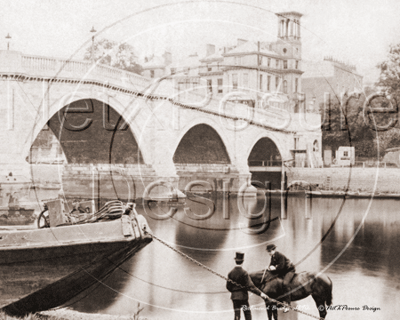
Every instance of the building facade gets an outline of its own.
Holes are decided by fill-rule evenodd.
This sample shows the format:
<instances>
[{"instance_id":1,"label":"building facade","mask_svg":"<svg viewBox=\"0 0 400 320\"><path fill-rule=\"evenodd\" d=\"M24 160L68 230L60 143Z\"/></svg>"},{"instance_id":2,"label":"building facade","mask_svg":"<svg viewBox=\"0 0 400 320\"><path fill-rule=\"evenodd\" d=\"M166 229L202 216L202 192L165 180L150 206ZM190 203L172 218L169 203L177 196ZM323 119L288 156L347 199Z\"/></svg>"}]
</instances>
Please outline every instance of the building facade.
<instances>
[{"instance_id":1,"label":"building facade","mask_svg":"<svg viewBox=\"0 0 400 320\"><path fill-rule=\"evenodd\" d=\"M277 38L275 42L249 41L242 39L238 39L235 45L216 50L215 45L207 44L206 53L203 57L193 54L177 62L173 62L164 68L161 76L167 76L172 78L177 93L174 99L186 102L195 102L196 94L201 97L210 92L217 101L230 94L241 93L246 98L238 98L234 103L242 103L266 110L272 107L299 114L306 111L305 100L302 87L302 49L300 27L301 13L290 11L276 14L277 20ZM299 133L294 136L293 147L290 151L296 165L305 166L309 165L322 166L321 147L321 131L317 133L309 134ZM146 70L153 64L149 60ZM277 161L273 156L267 161ZM320 120L318 115L314 113L315 118Z\"/></svg>"},{"instance_id":2,"label":"building facade","mask_svg":"<svg viewBox=\"0 0 400 320\"><path fill-rule=\"evenodd\" d=\"M225 47L217 52L214 45L208 44L206 50L206 56L201 58L194 53L185 59L167 64L167 59L154 57L143 65L143 75L153 78L166 76L170 76L174 79L178 92L191 90L196 91L207 90L212 92L214 97L221 97L229 92L238 91L246 92L250 97L258 102L265 93L280 93L290 98L296 97L302 91L301 78L301 50L300 21L302 14L295 12L277 13L278 33L276 42L255 42L238 39L236 46Z\"/></svg>"},{"instance_id":3,"label":"building facade","mask_svg":"<svg viewBox=\"0 0 400 320\"><path fill-rule=\"evenodd\" d=\"M159 78L164 76L170 74L170 66L172 62L172 56L170 52L165 52L162 57L154 56L150 58L145 58L145 60L142 66L143 72L142 70L142 75L149 78Z\"/></svg>"},{"instance_id":4,"label":"building facade","mask_svg":"<svg viewBox=\"0 0 400 320\"><path fill-rule=\"evenodd\" d=\"M357 73L356 67L334 59L331 57L327 57L322 61L302 61L304 73L302 76L302 88L307 98L309 107L320 111L321 105L328 96L334 101L341 101L341 98L344 93L359 92L363 89L363 77Z\"/></svg>"},{"instance_id":5,"label":"building facade","mask_svg":"<svg viewBox=\"0 0 400 320\"><path fill-rule=\"evenodd\" d=\"M290 97L298 96L296 95L301 92L301 56L300 19L302 15L296 12L277 13L278 21L278 38L276 42L254 42L241 39L238 39L236 46L225 48L222 53L209 52L210 54L201 60L202 66L200 75L207 80L207 84L215 96L221 96L234 91L246 92L253 100L260 101L262 96L266 93L281 93Z\"/></svg>"}]
</instances>

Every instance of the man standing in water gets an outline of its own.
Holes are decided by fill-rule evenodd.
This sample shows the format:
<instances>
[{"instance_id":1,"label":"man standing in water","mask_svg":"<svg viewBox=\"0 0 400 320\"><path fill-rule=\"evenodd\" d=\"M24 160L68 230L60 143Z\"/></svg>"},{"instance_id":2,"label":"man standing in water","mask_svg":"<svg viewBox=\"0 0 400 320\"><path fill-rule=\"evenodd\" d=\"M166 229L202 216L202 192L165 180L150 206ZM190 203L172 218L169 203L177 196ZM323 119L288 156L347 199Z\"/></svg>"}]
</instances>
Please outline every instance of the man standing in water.
<instances>
[{"instance_id":1,"label":"man standing in water","mask_svg":"<svg viewBox=\"0 0 400 320\"><path fill-rule=\"evenodd\" d=\"M286 303L290 305L291 300L291 296L288 292L290 291L288 287L295 273L295 267L287 257L280 252L276 251L276 246L273 244L269 244L266 249L271 257L271 261L268 270L272 272L282 278L283 278L283 290L285 294L284 298ZM290 308L285 307L283 312L288 312Z\"/></svg>"},{"instance_id":2,"label":"man standing in water","mask_svg":"<svg viewBox=\"0 0 400 320\"><path fill-rule=\"evenodd\" d=\"M236 264L235 268L227 275L229 279L237 284L227 281L226 287L231 293L231 299L233 303L235 318L235 320L240 320L240 310L243 308L244 315L246 320L251 320L251 312L248 300L248 290L260 296L265 300L269 297L257 288L256 288L246 270L242 269L242 265L244 261L244 253L236 252L235 258Z\"/></svg>"}]
</instances>

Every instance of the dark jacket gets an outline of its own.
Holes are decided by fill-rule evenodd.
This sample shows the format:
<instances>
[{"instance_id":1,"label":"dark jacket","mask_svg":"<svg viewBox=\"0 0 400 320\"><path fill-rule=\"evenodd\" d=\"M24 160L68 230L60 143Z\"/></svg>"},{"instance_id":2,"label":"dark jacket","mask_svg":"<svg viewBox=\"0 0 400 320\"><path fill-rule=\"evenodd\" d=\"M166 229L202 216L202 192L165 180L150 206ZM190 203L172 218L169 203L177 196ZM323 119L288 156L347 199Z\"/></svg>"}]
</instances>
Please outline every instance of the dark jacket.
<instances>
[{"instance_id":1,"label":"dark jacket","mask_svg":"<svg viewBox=\"0 0 400 320\"><path fill-rule=\"evenodd\" d=\"M246 289L240 287L235 285L228 281L226 285L227 290L231 292L231 300L248 300L248 290L260 296L262 292L254 285L250 277L246 271L240 266L236 266L228 275L228 278L241 285L245 287Z\"/></svg>"},{"instance_id":2,"label":"dark jacket","mask_svg":"<svg viewBox=\"0 0 400 320\"><path fill-rule=\"evenodd\" d=\"M280 275L284 275L289 272L295 272L295 267L287 257L281 253L276 251L272 256L271 259L270 266L274 266L276 268L275 272Z\"/></svg>"}]
</instances>

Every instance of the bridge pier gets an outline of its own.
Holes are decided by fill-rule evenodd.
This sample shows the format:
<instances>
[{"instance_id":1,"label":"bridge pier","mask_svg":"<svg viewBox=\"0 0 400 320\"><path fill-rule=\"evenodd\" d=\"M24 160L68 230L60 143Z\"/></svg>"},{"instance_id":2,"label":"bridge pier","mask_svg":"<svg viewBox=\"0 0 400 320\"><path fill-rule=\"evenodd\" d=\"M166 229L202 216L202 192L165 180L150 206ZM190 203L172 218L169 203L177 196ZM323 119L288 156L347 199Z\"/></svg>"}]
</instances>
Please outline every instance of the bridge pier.
<instances>
[{"instance_id":1,"label":"bridge pier","mask_svg":"<svg viewBox=\"0 0 400 320\"><path fill-rule=\"evenodd\" d=\"M62 185L64 196L68 198L94 198L113 199L117 198L129 201L136 199L161 197L171 193L171 188L179 190L183 192L196 192L205 193L209 192L226 193L237 193L245 188L247 196L255 196L256 190L250 184L251 173L242 174L230 166L212 165L177 165L177 175L173 176L160 175L149 165L142 165L120 166L116 165L110 166L106 164L102 165L80 164L65 165L62 175Z\"/></svg>"},{"instance_id":2,"label":"bridge pier","mask_svg":"<svg viewBox=\"0 0 400 320\"><path fill-rule=\"evenodd\" d=\"M181 164L176 165L179 178L178 188L182 191L187 190L185 191L195 190L203 192L221 192L238 193L244 186L248 186L247 194L254 193L253 187L251 187L250 182L251 175L248 171L243 173L238 171L235 167L231 165L209 164Z\"/></svg>"}]
</instances>

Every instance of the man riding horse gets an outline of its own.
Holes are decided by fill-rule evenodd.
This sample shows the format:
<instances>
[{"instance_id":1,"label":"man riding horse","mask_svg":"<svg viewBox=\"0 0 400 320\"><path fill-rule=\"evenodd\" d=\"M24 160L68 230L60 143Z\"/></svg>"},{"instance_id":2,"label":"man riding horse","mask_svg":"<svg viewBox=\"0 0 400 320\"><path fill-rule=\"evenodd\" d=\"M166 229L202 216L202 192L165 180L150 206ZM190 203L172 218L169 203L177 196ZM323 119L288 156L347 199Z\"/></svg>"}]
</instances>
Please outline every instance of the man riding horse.
<instances>
[{"instance_id":1,"label":"man riding horse","mask_svg":"<svg viewBox=\"0 0 400 320\"><path fill-rule=\"evenodd\" d=\"M283 292L285 293L283 301L287 303L290 307L291 300L291 296L289 287L289 283L290 283L295 274L295 267L287 257L281 253L276 250L277 246L273 244L269 244L266 249L271 257L271 261L268 270L279 277L283 279ZM290 308L285 307L283 312L288 312Z\"/></svg>"}]
</instances>

